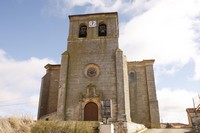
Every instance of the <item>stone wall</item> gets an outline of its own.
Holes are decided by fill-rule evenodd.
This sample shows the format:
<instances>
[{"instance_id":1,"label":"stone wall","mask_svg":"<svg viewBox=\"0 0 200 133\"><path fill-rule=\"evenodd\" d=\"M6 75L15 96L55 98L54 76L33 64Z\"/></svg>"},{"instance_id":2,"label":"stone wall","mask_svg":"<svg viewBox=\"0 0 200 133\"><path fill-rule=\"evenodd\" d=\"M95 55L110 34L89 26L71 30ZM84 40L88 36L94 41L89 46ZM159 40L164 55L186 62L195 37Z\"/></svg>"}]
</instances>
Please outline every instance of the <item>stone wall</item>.
<instances>
[{"instance_id":1,"label":"stone wall","mask_svg":"<svg viewBox=\"0 0 200 133\"><path fill-rule=\"evenodd\" d=\"M48 73L46 73L44 77L43 75L41 86L40 93L39 103L38 110L38 119L39 119L43 116L47 114L48 99L49 89L50 74Z\"/></svg>"},{"instance_id":2,"label":"stone wall","mask_svg":"<svg viewBox=\"0 0 200 133\"><path fill-rule=\"evenodd\" d=\"M115 52L118 47L118 22L116 13L106 14L86 15L70 16L70 28L68 40L68 49L67 51L69 55L68 67L69 66L67 75L68 79L67 78L66 95L66 120L83 120L82 112L80 109L81 105L85 105L86 103L82 104L84 96L87 93L88 85L92 85L95 86L95 92L100 99L103 100L108 99L112 99L113 104L113 108L112 112L113 116L109 121L116 121L117 116L117 96L116 83L115 56ZM79 31L79 27L81 24L85 24L88 26L88 22L94 19L97 23L97 27L88 27L87 31L87 38L79 38L78 35ZM98 25L101 21L107 25L107 37L98 37ZM93 65L97 68L99 72L97 76L91 77L87 75L87 69L89 65ZM100 117L99 120L103 120ZM92 95L90 98L92 99Z\"/></svg>"},{"instance_id":3,"label":"stone wall","mask_svg":"<svg viewBox=\"0 0 200 133\"><path fill-rule=\"evenodd\" d=\"M198 108L187 108L186 110L187 112L189 124L189 126L193 128L194 132L195 133L199 133L200 131L200 109Z\"/></svg>"},{"instance_id":4,"label":"stone wall","mask_svg":"<svg viewBox=\"0 0 200 133\"><path fill-rule=\"evenodd\" d=\"M59 82L60 82L58 93L58 98L57 113L57 120L66 120L66 101L67 97L66 99L67 88L68 82L67 84L68 76L68 71L69 67L68 65L69 59L69 55L67 51L65 51L62 55L61 65L60 72Z\"/></svg>"},{"instance_id":5,"label":"stone wall","mask_svg":"<svg viewBox=\"0 0 200 133\"><path fill-rule=\"evenodd\" d=\"M156 95L155 84L153 69L153 64L154 60L143 60L145 61L135 62L128 62L129 83L130 97L130 101L131 117L133 122L144 124L147 127L160 127L159 112L157 99ZM132 77L130 77L131 75L132 73Z\"/></svg>"},{"instance_id":6,"label":"stone wall","mask_svg":"<svg viewBox=\"0 0 200 133\"><path fill-rule=\"evenodd\" d=\"M46 75L42 78L42 82L40 96L40 100L38 112L38 118L40 118L40 117L57 111L57 103L58 97L59 79L60 69L60 65L51 65L49 64L45 66L46 70Z\"/></svg>"},{"instance_id":7,"label":"stone wall","mask_svg":"<svg viewBox=\"0 0 200 133\"><path fill-rule=\"evenodd\" d=\"M192 126L194 131L194 133L200 133L200 118L194 122Z\"/></svg>"},{"instance_id":8,"label":"stone wall","mask_svg":"<svg viewBox=\"0 0 200 133\"><path fill-rule=\"evenodd\" d=\"M144 126L144 125L131 122L118 122L114 123L114 129L115 133L136 133L141 132L147 128Z\"/></svg>"},{"instance_id":9,"label":"stone wall","mask_svg":"<svg viewBox=\"0 0 200 133\"><path fill-rule=\"evenodd\" d=\"M128 63L128 66L129 74L132 72L134 72L134 78L133 80L129 80L130 98L131 107L130 105L131 111L131 117L133 122L139 123L143 123L145 126L150 127L150 122L149 103L146 78L145 70L145 66L142 64L140 64L135 62L133 63Z\"/></svg>"},{"instance_id":10,"label":"stone wall","mask_svg":"<svg viewBox=\"0 0 200 133\"><path fill-rule=\"evenodd\" d=\"M156 92L155 81L154 77L154 73L153 66L154 60L144 60L145 64L146 68L145 66L147 84L148 92L147 91L148 95L149 104L150 116L150 120L151 126L149 127L154 128L160 128L160 121L159 110L157 97Z\"/></svg>"},{"instance_id":11,"label":"stone wall","mask_svg":"<svg viewBox=\"0 0 200 133\"><path fill-rule=\"evenodd\" d=\"M129 89L128 82L127 67L127 63L126 59L123 54L123 52L119 49L117 49L116 52L116 70L117 88L117 121L131 121L130 114L130 106Z\"/></svg>"}]
</instances>

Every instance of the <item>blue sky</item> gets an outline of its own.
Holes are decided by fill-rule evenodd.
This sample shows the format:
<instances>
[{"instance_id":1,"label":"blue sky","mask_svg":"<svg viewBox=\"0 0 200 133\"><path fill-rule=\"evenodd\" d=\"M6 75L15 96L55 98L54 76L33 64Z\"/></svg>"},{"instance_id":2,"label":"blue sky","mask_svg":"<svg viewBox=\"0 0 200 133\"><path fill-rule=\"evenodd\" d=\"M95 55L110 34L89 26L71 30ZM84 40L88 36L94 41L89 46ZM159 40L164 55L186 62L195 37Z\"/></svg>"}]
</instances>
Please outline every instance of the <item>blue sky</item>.
<instances>
[{"instance_id":1,"label":"blue sky","mask_svg":"<svg viewBox=\"0 0 200 133\"><path fill-rule=\"evenodd\" d=\"M48 2L43 2L43 0L32 1L30 0L3 0L0 5L1 19L1 26L0 24L1 34L0 32L1 38L0 42L1 44L1 48L3 49L13 57L16 59L27 59L34 56L35 57L42 58L49 57L54 59L59 60L60 53L66 49L68 26L67 14L65 18L57 18L46 15L41 11L45 8L45 4L48 4Z\"/></svg>"},{"instance_id":2,"label":"blue sky","mask_svg":"<svg viewBox=\"0 0 200 133\"><path fill-rule=\"evenodd\" d=\"M157 92L157 96L159 101L160 115L162 122L182 122L187 123L187 117L185 109L188 107L193 107L192 98L195 98L196 103L200 102L197 97L200 92L200 13L200 1L196 0L103 0L100 1L96 0L44 0L1 0L0 3L0 89L0 116L23 115L30 115L36 118L41 77L46 73L44 67L47 63L60 64L61 53L67 49L68 24L68 15L88 13L107 12L118 12L119 17L120 33L119 44L124 53L130 61L136 61L146 59L155 59L154 66Z\"/></svg>"}]
</instances>

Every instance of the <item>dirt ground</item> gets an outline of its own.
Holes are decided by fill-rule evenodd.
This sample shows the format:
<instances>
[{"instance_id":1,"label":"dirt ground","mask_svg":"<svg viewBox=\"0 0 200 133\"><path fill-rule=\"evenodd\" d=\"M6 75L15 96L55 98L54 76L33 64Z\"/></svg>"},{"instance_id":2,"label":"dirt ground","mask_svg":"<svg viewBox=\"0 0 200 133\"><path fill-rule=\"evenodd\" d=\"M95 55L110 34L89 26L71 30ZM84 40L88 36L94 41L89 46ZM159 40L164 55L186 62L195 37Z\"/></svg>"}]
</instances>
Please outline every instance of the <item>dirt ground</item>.
<instances>
[{"instance_id":1,"label":"dirt ground","mask_svg":"<svg viewBox=\"0 0 200 133\"><path fill-rule=\"evenodd\" d=\"M192 130L193 129L187 128L185 129L149 129L143 132L144 133L193 133Z\"/></svg>"}]
</instances>

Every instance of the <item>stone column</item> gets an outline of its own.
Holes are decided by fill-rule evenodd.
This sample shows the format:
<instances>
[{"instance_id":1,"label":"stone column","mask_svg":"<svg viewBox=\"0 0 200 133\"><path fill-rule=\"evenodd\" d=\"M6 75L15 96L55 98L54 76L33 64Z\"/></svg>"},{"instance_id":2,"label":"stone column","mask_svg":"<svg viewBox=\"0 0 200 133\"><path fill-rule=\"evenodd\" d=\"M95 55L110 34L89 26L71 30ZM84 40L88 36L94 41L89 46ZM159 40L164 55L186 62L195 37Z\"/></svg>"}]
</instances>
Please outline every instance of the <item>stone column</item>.
<instances>
[{"instance_id":1,"label":"stone column","mask_svg":"<svg viewBox=\"0 0 200 133\"><path fill-rule=\"evenodd\" d=\"M130 109L129 92L128 78L127 67L127 63L123 55L123 52L119 49L117 49L116 52L116 71L117 89L117 121L131 121L130 116Z\"/></svg>"},{"instance_id":2,"label":"stone column","mask_svg":"<svg viewBox=\"0 0 200 133\"><path fill-rule=\"evenodd\" d=\"M150 113L150 118L151 128L159 128L160 126L160 120L159 113L158 102L156 94L156 90L154 77L154 73L153 66L154 60L144 60L146 66L145 67L146 75L146 79L147 83L149 103Z\"/></svg>"},{"instance_id":3,"label":"stone column","mask_svg":"<svg viewBox=\"0 0 200 133\"><path fill-rule=\"evenodd\" d=\"M58 97L57 115L57 119L60 120L65 120L66 101L67 97L66 99L67 87L67 83L68 71L68 67L69 55L67 51L65 51L62 55L61 67L60 72L59 88Z\"/></svg>"},{"instance_id":4,"label":"stone column","mask_svg":"<svg viewBox=\"0 0 200 133\"><path fill-rule=\"evenodd\" d=\"M39 103L38 110L38 114L37 118L38 120L43 116L47 114L48 103L49 91L50 75L49 73L46 73L44 77L42 79L40 93Z\"/></svg>"}]
</instances>

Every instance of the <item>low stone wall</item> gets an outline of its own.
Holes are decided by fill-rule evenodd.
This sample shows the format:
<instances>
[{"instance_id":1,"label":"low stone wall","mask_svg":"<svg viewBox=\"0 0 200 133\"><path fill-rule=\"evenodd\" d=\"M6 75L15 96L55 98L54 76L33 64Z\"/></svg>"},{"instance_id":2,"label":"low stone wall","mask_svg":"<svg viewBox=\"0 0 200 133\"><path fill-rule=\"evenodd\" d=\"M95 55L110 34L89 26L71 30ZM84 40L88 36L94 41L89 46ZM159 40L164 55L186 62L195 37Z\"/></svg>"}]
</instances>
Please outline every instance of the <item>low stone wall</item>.
<instances>
[{"instance_id":1,"label":"low stone wall","mask_svg":"<svg viewBox=\"0 0 200 133\"><path fill-rule=\"evenodd\" d=\"M53 112L55 113L51 113L47 115L40 117L40 121L41 120L51 121L56 120L57 116L57 112Z\"/></svg>"},{"instance_id":2,"label":"low stone wall","mask_svg":"<svg viewBox=\"0 0 200 133\"><path fill-rule=\"evenodd\" d=\"M200 120L198 120L193 123L193 127L194 133L200 133Z\"/></svg>"},{"instance_id":3,"label":"low stone wall","mask_svg":"<svg viewBox=\"0 0 200 133\"><path fill-rule=\"evenodd\" d=\"M101 124L100 127L100 133L114 133L114 125L112 124Z\"/></svg>"},{"instance_id":4,"label":"low stone wall","mask_svg":"<svg viewBox=\"0 0 200 133\"><path fill-rule=\"evenodd\" d=\"M144 126L144 125L131 122L118 122L114 123L114 132L117 133L136 133L145 129L147 128Z\"/></svg>"}]
</instances>

